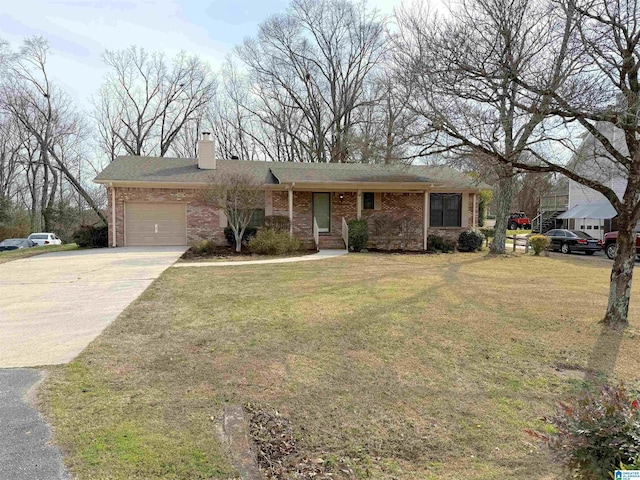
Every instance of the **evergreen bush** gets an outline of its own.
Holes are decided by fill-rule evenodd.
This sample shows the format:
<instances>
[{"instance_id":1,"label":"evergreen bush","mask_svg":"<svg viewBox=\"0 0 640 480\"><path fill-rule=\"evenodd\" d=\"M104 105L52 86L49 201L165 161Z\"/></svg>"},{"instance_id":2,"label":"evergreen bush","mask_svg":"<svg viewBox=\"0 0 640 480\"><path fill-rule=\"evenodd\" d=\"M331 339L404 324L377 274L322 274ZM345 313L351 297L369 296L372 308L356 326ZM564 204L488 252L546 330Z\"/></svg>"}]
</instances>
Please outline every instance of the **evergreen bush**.
<instances>
[{"instance_id":1,"label":"evergreen bush","mask_svg":"<svg viewBox=\"0 0 640 480\"><path fill-rule=\"evenodd\" d=\"M360 251L366 249L369 237L368 224L366 219L362 219L360 220L351 220L348 222L349 234L349 249L355 251Z\"/></svg>"}]
</instances>

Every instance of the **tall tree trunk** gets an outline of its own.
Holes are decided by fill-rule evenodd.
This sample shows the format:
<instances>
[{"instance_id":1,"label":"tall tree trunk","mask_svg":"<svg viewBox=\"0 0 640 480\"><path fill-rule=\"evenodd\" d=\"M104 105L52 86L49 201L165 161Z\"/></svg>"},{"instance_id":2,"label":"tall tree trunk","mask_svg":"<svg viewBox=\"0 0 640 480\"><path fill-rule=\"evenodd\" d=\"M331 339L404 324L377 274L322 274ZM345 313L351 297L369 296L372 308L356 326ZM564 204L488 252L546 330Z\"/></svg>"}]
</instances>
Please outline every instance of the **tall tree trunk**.
<instances>
[{"instance_id":1,"label":"tall tree trunk","mask_svg":"<svg viewBox=\"0 0 640 480\"><path fill-rule=\"evenodd\" d=\"M40 230L39 226L40 224L38 216L38 207L37 209L38 202L37 189L34 187L29 190L31 190L31 205L30 209L31 225L31 231L36 232Z\"/></svg>"},{"instance_id":2,"label":"tall tree trunk","mask_svg":"<svg viewBox=\"0 0 640 480\"><path fill-rule=\"evenodd\" d=\"M81 196L87 203L88 205L96 214L103 223L105 225L109 224L108 223L106 218L93 199L80 183L63 163L58 158L54 153L53 156L56 161L61 172L65 177L72 185Z\"/></svg>"},{"instance_id":3,"label":"tall tree trunk","mask_svg":"<svg viewBox=\"0 0 640 480\"><path fill-rule=\"evenodd\" d=\"M52 167L49 158L49 153L47 148L47 144L42 144L40 158L43 165L43 171L44 175L42 196L41 201L41 211L44 224L44 232L52 232L52 220L55 201L55 195L57 191L58 183L58 176ZM47 134L45 134L45 141L47 141Z\"/></svg>"},{"instance_id":4,"label":"tall tree trunk","mask_svg":"<svg viewBox=\"0 0 640 480\"><path fill-rule=\"evenodd\" d=\"M44 151L45 150L41 151L40 159L43 165L43 180L41 196L40 201L40 211L44 225L44 231L49 232L49 221L47 207L47 202L49 195L49 168L47 162L44 161Z\"/></svg>"},{"instance_id":5,"label":"tall tree trunk","mask_svg":"<svg viewBox=\"0 0 640 480\"><path fill-rule=\"evenodd\" d=\"M610 278L610 287L607 310L602 323L613 329L622 329L628 326L628 313L630 298L633 272L636 256L636 238L635 227L638 220L624 214L624 218L620 218L617 242L617 249Z\"/></svg>"},{"instance_id":6,"label":"tall tree trunk","mask_svg":"<svg viewBox=\"0 0 640 480\"><path fill-rule=\"evenodd\" d=\"M49 195L45 209L43 212L43 217L45 221L45 231L50 233L53 229L53 219L55 207L55 197L58 187L58 176L54 169L49 166L50 172L52 176L51 187Z\"/></svg>"},{"instance_id":7,"label":"tall tree trunk","mask_svg":"<svg viewBox=\"0 0 640 480\"><path fill-rule=\"evenodd\" d=\"M494 238L489 252L496 254L505 254L506 232L508 225L508 218L511 206L516 190L517 183L515 175L511 172L502 176L498 183L498 194L496 198L496 221L494 229Z\"/></svg>"}]
</instances>

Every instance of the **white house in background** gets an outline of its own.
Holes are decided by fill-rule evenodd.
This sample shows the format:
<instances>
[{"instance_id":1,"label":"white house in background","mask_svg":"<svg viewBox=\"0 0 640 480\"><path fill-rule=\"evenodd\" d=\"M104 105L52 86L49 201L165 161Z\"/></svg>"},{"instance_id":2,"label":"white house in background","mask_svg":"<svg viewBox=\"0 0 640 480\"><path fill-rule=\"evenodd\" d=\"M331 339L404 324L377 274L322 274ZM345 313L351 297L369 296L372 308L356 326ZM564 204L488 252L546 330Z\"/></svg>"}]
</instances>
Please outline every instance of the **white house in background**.
<instances>
[{"instance_id":1,"label":"white house in background","mask_svg":"<svg viewBox=\"0 0 640 480\"><path fill-rule=\"evenodd\" d=\"M570 179L568 189L568 210L557 217L568 221L568 228L583 231L596 238L603 239L603 234L613 229L612 220L617 214L608 200L599 192L576 182ZM575 172L587 178L604 184L613 189L618 197L622 198L627 185L626 173L620 165L613 161L602 145L591 133L585 135L583 141L570 164ZM597 125L599 131L622 153L628 152L625 141L623 132L609 123L602 123Z\"/></svg>"}]
</instances>

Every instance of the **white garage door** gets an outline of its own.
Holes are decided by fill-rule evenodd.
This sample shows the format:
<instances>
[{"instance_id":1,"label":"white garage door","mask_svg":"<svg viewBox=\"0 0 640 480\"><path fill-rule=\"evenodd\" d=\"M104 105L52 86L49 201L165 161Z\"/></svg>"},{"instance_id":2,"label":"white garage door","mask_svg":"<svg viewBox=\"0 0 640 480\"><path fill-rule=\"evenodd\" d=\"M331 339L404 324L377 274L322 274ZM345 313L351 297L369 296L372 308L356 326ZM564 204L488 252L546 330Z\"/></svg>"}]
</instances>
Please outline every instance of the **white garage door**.
<instances>
[{"instance_id":1,"label":"white garage door","mask_svg":"<svg viewBox=\"0 0 640 480\"><path fill-rule=\"evenodd\" d=\"M186 205L182 203L125 203L125 245L130 246L159 246L186 245Z\"/></svg>"}]
</instances>

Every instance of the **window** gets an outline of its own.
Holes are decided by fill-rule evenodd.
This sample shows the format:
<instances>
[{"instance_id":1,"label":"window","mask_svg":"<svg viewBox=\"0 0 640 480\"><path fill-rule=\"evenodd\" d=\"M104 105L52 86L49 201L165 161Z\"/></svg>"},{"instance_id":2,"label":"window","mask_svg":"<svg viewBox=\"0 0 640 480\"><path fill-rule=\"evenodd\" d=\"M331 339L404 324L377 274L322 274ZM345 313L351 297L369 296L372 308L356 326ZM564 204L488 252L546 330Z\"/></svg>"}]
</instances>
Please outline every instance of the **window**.
<instances>
[{"instance_id":1,"label":"window","mask_svg":"<svg viewBox=\"0 0 640 480\"><path fill-rule=\"evenodd\" d=\"M430 227L461 227L462 194L430 194Z\"/></svg>"},{"instance_id":2,"label":"window","mask_svg":"<svg viewBox=\"0 0 640 480\"><path fill-rule=\"evenodd\" d=\"M363 209L368 210L373 210L375 207L375 196L374 192L364 192L363 195Z\"/></svg>"},{"instance_id":3,"label":"window","mask_svg":"<svg viewBox=\"0 0 640 480\"><path fill-rule=\"evenodd\" d=\"M256 228L261 227L264 225L264 219L265 213L264 209L257 209L253 211L248 227L252 228Z\"/></svg>"}]
</instances>

